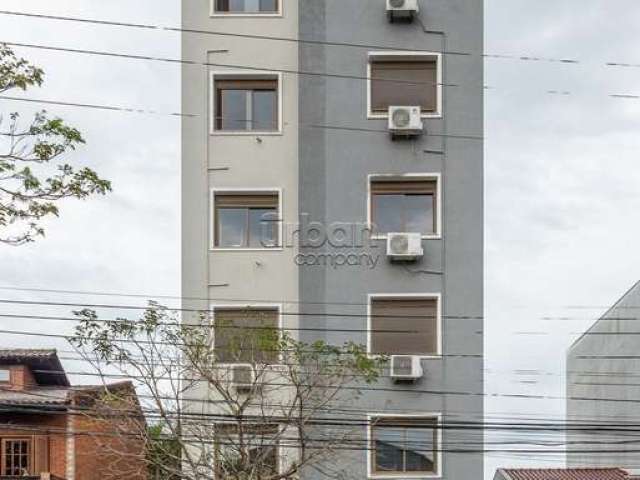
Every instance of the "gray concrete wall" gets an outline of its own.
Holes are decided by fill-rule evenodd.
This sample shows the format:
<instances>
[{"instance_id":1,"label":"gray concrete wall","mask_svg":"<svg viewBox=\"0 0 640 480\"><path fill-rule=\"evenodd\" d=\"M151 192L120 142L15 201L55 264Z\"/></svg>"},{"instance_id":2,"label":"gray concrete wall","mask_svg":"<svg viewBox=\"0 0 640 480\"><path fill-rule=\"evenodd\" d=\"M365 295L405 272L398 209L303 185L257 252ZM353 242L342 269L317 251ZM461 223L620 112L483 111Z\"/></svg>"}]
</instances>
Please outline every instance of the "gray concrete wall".
<instances>
[{"instance_id":1,"label":"gray concrete wall","mask_svg":"<svg viewBox=\"0 0 640 480\"><path fill-rule=\"evenodd\" d=\"M366 119L366 82L359 78L300 76L300 212L325 225L341 222L365 224L367 220L367 176L375 174L439 173L443 182L443 230L441 240L424 240L425 259L406 268L388 263L382 241L365 251L381 258L376 268L307 266L300 269L300 298L304 312L329 315L303 317L303 325L327 326L326 339L339 344L347 339L366 344L368 294L440 293L443 299L443 318L443 357L423 361L426 377L416 385L395 385L388 379L381 380L376 391L367 391L356 407L363 419L366 413L441 413L446 422L464 419L481 420L483 408L483 196L483 142L477 139L452 138L445 135L483 136L483 4L475 0L442 0L422 1L420 19L427 29L444 33L425 33L418 22L409 25L387 23L383 1L341 0L300 0L300 39L360 44L366 47L331 46L308 43L300 44L300 69L366 77L369 51L394 49L472 52L469 56L444 55L444 83L460 85L444 88L444 118L424 120L429 134L415 141L391 141L386 131L386 121ZM476 479L483 475L482 454L444 453L443 478ZM444 444L466 447L481 450L482 435L478 432L444 430ZM358 451L338 456L349 473L359 478L366 476L366 452ZM358 330L352 334L334 331L346 328ZM326 246L328 253L342 251ZM311 125L349 128L318 128ZM435 275L421 271L443 272Z\"/></svg>"},{"instance_id":2,"label":"gray concrete wall","mask_svg":"<svg viewBox=\"0 0 640 480\"><path fill-rule=\"evenodd\" d=\"M619 430L625 427L633 431L640 420L638 409L640 402L640 325L638 314L640 307L640 282L635 285L600 319L573 344L568 353L567 362L567 421L572 425L567 434L568 447L567 466L617 466L633 469L640 468L640 455L636 444L623 444L619 440L633 440L629 433Z\"/></svg>"}]
</instances>

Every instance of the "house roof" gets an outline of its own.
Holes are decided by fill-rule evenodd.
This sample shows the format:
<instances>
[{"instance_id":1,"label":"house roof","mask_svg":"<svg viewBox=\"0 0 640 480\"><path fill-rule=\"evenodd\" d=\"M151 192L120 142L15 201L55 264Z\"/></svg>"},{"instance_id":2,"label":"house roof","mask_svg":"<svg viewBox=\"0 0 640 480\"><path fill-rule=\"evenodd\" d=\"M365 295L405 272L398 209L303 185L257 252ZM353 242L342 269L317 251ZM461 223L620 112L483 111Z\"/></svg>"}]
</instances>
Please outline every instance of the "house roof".
<instances>
[{"instance_id":1,"label":"house roof","mask_svg":"<svg viewBox=\"0 0 640 480\"><path fill-rule=\"evenodd\" d=\"M64 407L69 403L70 399L69 393L72 391L68 388L46 388L37 387L27 390L16 391L14 390L0 390L0 409L3 407L27 407L31 406L44 407Z\"/></svg>"},{"instance_id":2,"label":"house roof","mask_svg":"<svg viewBox=\"0 0 640 480\"><path fill-rule=\"evenodd\" d=\"M0 349L0 364L5 365L25 365L29 366L39 386L60 386L67 387L71 385L68 379L55 349Z\"/></svg>"},{"instance_id":3,"label":"house roof","mask_svg":"<svg viewBox=\"0 0 640 480\"><path fill-rule=\"evenodd\" d=\"M620 468L569 468L567 469L555 468L549 469L501 469L499 470L506 479L511 480L628 480L629 476L627 472Z\"/></svg>"},{"instance_id":4,"label":"house roof","mask_svg":"<svg viewBox=\"0 0 640 480\"><path fill-rule=\"evenodd\" d=\"M131 381L123 381L105 385L88 385L68 387L33 387L26 390L18 390L0 389L0 412L8 407L31 407L58 408L65 409L71 405L73 399L84 393L92 395L106 388L110 392L115 393L121 390L129 390L135 394L135 390Z\"/></svg>"}]
</instances>

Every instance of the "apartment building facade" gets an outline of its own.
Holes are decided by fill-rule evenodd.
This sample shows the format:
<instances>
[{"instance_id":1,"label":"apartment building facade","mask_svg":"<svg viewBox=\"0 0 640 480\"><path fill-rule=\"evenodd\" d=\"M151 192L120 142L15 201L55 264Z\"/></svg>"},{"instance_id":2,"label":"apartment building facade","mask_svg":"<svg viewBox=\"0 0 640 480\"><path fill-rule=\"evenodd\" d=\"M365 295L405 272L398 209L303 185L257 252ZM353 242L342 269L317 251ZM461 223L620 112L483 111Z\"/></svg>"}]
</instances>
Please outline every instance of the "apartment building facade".
<instances>
[{"instance_id":1,"label":"apartment building facade","mask_svg":"<svg viewBox=\"0 0 640 480\"><path fill-rule=\"evenodd\" d=\"M567 430L567 465L573 467L616 465L636 471L640 468L640 454L632 443L621 442L621 436L632 435L624 430L632 431L640 420L637 407L640 396L640 384L637 380L640 369L640 359L637 354L640 347L640 324L637 319L640 305L640 282L637 282L598 320L570 346L567 356L566 370L567 423L575 427Z\"/></svg>"},{"instance_id":2,"label":"apartment building facade","mask_svg":"<svg viewBox=\"0 0 640 480\"><path fill-rule=\"evenodd\" d=\"M193 116L183 121L182 174L182 283L185 308L211 311L213 320L248 310L262 311L276 325L307 341L321 339L337 345L349 340L367 346L369 353L408 356L423 370L413 381L395 382L390 373L365 391L353 415L363 420L362 436L365 447L342 451L330 461L352 475L371 478L475 478L483 472L483 434L480 428L455 428L455 424L481 425L483 413L483 4L475 0L419 0L410 16L390 14L387 9L413 2L375 0L191 0L183 2L183 59L196 64L183 66L183 112Z\"/></svg>"}]
</instances>

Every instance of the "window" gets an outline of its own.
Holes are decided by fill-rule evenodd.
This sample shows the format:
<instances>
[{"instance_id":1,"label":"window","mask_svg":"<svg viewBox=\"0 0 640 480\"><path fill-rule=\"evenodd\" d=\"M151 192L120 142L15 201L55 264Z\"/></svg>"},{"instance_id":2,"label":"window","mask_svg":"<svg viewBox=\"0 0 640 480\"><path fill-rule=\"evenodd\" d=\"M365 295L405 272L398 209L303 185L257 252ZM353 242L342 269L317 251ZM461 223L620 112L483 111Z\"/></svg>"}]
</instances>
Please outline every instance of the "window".
<instances>
[{"instance_id":1,"label":"window","mask_svg":"<svg viewBox=\"0 0 640 480\"><path fill-rule=\"evenodd\" d=\"M420 106L423 114L428 115L438 114L440 89L439 82L438 67L439 61L436 55L397 56L379 55L373 55L370 60L370 110L369 114L378 115L387 115L389 106Z\"/></svg>"},{"instance_id":2,"label":"window","mask_svg":"<svg viewBox=\"0 0 640 480\"><path fill-rule=\"evenodd\" d=\"M219 248L270 248L277 247L279 243L279 194L229 193L214 193L215 220L214 231L214 247Z\"/></svg>"},{"instance_id":3,"label":"window","mask_svg":"<svg viewBox=\"0 0 640 480\"><path fill-rule=\"evenodd\" d=\"M10 381L10 370L5 368L1 368L3 369L0 369L0 383L9 383Z\"/></svg>"},{"instance_id":4,"label":"window","mask_svg":"<svg viewBox=\"0 0 640 480\"><path fill-rule=\"evenodd\" d=\"M279 325L279 312L276 308L262 309L214 308L214 341L217 362L235 364L242 363L277 364L279 357L277 343L279 339L278 329Z\"/></svg>"},{"instance_id":5,"label":"window","mask_svg":"<svg viewBox=\"0 0 640 480\"><path fill-rule=\"evenodd\" d=\"M219 78L214 77L215 102L215 130L229 132L274 132L279 130L278 95L278 87L279 81L277 76L272 76L268 78L253 78L249 76L242 76L231 78L226 75Z\"/></svg>"},{"instance_id":6,"label":"window","mask_svg":"<svg viewBox=\"0 0 640 480\"><path fill-rule=\"evenodd\" d=\"M388 475L393 476L400 474L415 474L435 475L439 473L439 450L438 417L373 417L370 424L371 434L371 473L380 476Z\"/></svg>"},{"instance_id":7,"label":"window","mask_svg":"<svg viewBox=\"0 0 640 480\"><path fill-rule=\"evenodd\" d=\"M215 13L248 14L273 14L278 12L279 4L279 0L214 0L215 8Z\"/></svg>"},{"instance_id":8,"label":"window","mask_svg":"<svg viewBox=\"0 0 640 480\"><path fill-rule=\"evenodd\" d=\"M439 231L437 208L437 193L438 184L437 179L405 181L373 179L371 183L371 220L377 233L382 234L408 232L418 233L429 236L437 235Z\"/></svg>"},{"instance_id":9,"label":"window","mask_svg":"<svg viewBox=\"0 0 640 480\"><path fill-rule=\"evenodd\" d=\"M217 425L215 435L216 439L215 446L215 473L217 478L267 478L277 475L279 468L278 438L279 430L279 425L262 425L248 424L242 425L243 437L238 437L238 425Z\"/></svg>"},{"instance_id":10,"label":"window","mask_svg":"<svg viewBox=\"0 0 640 480\"><path fill-rule=\"evenodd\" d=\"M439 354L440 342L438 302L438 298L394 298L379 297L371 299L370 316L370 354L435 356Z\"/></svg>"},{"instance_id":11,"label":"window","mask_svg":"<svg viewBox=\"0 0 640 480\"><path fill-rule=\"evenodd\" d=\"M30 474L30 466L31 444L30 440L24 439L6 439L2 441L2 475L13 476L25 476Z\"/></svg>"}]
</instances>

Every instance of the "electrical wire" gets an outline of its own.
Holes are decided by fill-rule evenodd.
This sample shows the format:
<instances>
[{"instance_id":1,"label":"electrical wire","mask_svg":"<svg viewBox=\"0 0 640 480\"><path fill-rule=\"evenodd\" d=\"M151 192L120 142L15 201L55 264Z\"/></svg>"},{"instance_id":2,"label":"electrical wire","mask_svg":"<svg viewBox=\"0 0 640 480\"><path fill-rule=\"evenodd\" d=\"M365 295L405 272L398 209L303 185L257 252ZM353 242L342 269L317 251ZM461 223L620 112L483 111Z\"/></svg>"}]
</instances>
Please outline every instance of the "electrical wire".
<instances>
[{"instance_id":1,"label":"electrical wire","mask_svg":"<svg viewBox=\"0 0 640 480\"><path fill-rule=\"evenodd\" d=\"M279 299L248 299L212 297L207 298L183 297L187 299L206 300L211 303L209 308L194 308L159 305L162 311L175 313L182 312L194 313L209 315L217 308L224 309L260 309L263 304L273 304L284 305L291 304L324 306L335 305L367 307L371 304L359 303L319 302L304 302ZM147 311L151 306L124 304L96 303L76 301L70 302L61 302L41 300L25 300L0 298L0 304L76 307ZM394 315L341 312L324 312L287 311L282 308L278 315L286 316L302 317L337 318L343 319L354 318L377 318L434 319L434 315ZM571 320L587 321L592 320L625 321L635 321L640 320L639 316L609 316L598 319L589 317L547 316L542 316L537 319L548 321ZM618 332L568 332L569 335L581 334L588 335L640 335L640 332L630 330ZM440 314L438 318L453 320L485 320L485 315L454 315ZM520 335L546 335L550 332L536 331L520 331L513 334ZM116 294L105 293L101 296L134 297L141 298L147 296L139 295ZM102 295L97 292L70 291L58 291L58 293L77 293L85 295ZM417 298L431 298L429 293L416 293ZM385 295L381 299L389 298L394 299L393 294ZM216 305L216 302L228 302L224 306ZM398 309L415 307L399 305ZM331 332L331 328L319 330ZM149 298L160 298L158 295ZM8 290L1 286L0 290ZM264 309L274 308L268 306Z\"/></svg>"},{"instance_id":2,"label":"electrical wire","mask_svg":"<svg viewBox=\"0 0 640 480\"><path fill-rule=\"evenodd\" d=\"M164 26L156 24L147 24L127 22L120 22L78 17L68 16L39 14L15 11L0 10L1 15L90 24L119 27L144 29L151 31L164 31L182 33L208 35L236 38L244 38L263 41L278 41L299 44L317 45L335 47L345 47L365 49L406 51L432 53L426 50L411 48L399 45L388 45L320 40L233 32ZM499 59L533 62L543 62L573 65L584 63L584 61L576 58L547 57L534 55L491 53L485 53L453 51L442 51L442 55L474 57L479 56L484 58ZM604 66L613 66L634 67L639 65L629 62L604 62Z\"/></svg>"},{"instance_id":3,"label":"electrical wire","mask_svg":"<svg viewBox=\"0 0 640 480\"><path fill-rule=\"evenodd\" d=\"M149 61L156 61L170 64L209 67L232 68L251 71L269 71L295 75L368 81L387 82L414 85L433 85L445 87L462 87L463 85L450 83L434 82L421 82L396 79L380 78L346 74L306 71L265 66L259 67L241 64L232 64L216 62L207 62L143 55L126 54L121 52L112 52L97 50L81 49L38 44L0 41L0 44L23 48L68 53ZM568 96L574 94L570 91L553 89L546 89L538 93L559 96ZM608 97L616 99L639 100L640 95L632 94L607 94ZM482 89L495 91L498 87L483 84ZM215 50L208 53L227 53L229 50Z\"/></svg>"},{"instance_id":4,"label":"electrical wire","mask_svg":"<svg viewBox=\"0 0 640 480\"><path fill-rule=\"evenodd\" d=\"M385 392L415 394L425 394L443 396L458 396L481 397L540 400L556 400L593 401L625 404L626 403L635 404L640 403L640 398L624 398L602 397L574 396L538 395L526 394L519 394L493 393L466 391L450 390L441 390L414 388L399 388L356 386L341 386L340 388L348 391L363 392ZM131 379L133 375L103 373L54 371L46 370L38 373L47 373L51 374L85 376L104 378ZM279 387L290 387L289 383L280 383L265 381L260 383L264 386ZM174 376L158 375L155 380L179 381L183 379ZM335 388L331 386L321 386L317 388Z\"/></svg>"},{"instance_id":5,"label":"electrical wire","mask_svg":"<svg viewBox=\"0 0 640 480\"><path fill-rule=\"evenodd\" d=\"M79 54L121 58L137 60L154 61L180 65L188 65L208 67L215 67L230 68L262 72L266 71L289 74L304 76L314 76L345 79L394 83L410 85L422 85L452 87L459 87L459 84L448 84L440 82L425 82L413 80L383 78L344 74L306 71L268 67L259 67L242 64L233 64L206 62L150 56L125 54L120 52L109 52L105 51L60 47L38 44L10 42L0 40L0 44L23 48ZM207 53L227 53L229 50L214 50Z\"/></svg>"},{"instance_id":6,"label":"electrical wire","mask_svg":"<svg viewBox=\"0 0 640 480\"><path fill-rule=\"evenodd\" d=\"M23 102L85 108L101 110L108 110L128 113L143 114L164 115L194 118L201 116L197 114L179 113L163 113L127 107L108 105L80 103L45 99L39 99L28 97L20 97L0 95L0 99ZM298 126L304 128L324 129L328 130L370 133L379 133L390 134L388 129L361 128L335 125L309 124L299 123ZM459 134L442 134L429 132L429 136L443 138L451 138L463 140L475 140L482 141L486 138L482 136ZM260 136L261 132L255 132L256 136Z\"/></svg>"},{"instance_id":7,"label":"electrical wire","mask_svg":"<svg viewBox=\"0 0 640 480\"><path fill-rule=\"evenodd\" d=\"M178 300L197 300L209 302L224 302L268 303L326 306L366 307L370 304L359 302L319 301L306 301L290 299L242 298L203 297L187 295L175 295L148 293L130 293L111 291L60 289L37 287L25 287L0 285L0 291L8 291L42 293L71 294L86 296L96 296L149 299ZM582 321L591 319L591 317L547 316L542 316L538 319L548 321L569 320ZM610 306L588 305L568 305L558 307L565 309L610 309ZM626 309L633 310L640 309L640 305L621 305L614 308L619 309ZM611 317L610 320L637 320L639 317ZM463 318L484 319L481 315L459 317ZM599 320L607 320L606 316ZM407 308L400 305L398 308ZM169 310L174 309L168 306ZM203 312L209 309L202 309Z\"/></svg>"},{"instance_id":8,"label":"electrical wire","mask_svg":"<svg viewBox=\"0 0 640 480\"><path fill-rule=\"evenodd\" d=\"M497 422L465 420L456 421L446 412L436 426L429 425L415 428L436 429L472 430L520 431L550 433L578 431L576 432L627 433L640 434L640 423L627 423L597 421L583 422L571 421L551 422L547 421L525 422ZM179 410L151 408L140 407L144 413L155 415L161 414L167 418L179 417L200 420L210 418L232 420L243 420L256 421L266 417L280 423L289 421L287 417L279 414L268 415L255 413L242 414L218 412L194 412L185 407ZM321 414L308 418L309 424L340 427L347 426L368 426L371 422L362 420L367 416L396 418L399 424L387 424L393 426L403 426L403 414L389 414L385 411L366 412L362 410L350 411L351 418L339 417ZM213 405L229 405L226 400L215 401L198 398L181 397L180 401L184 406L206 402ZM20 393L40 400L60 401L60 397L34 392L24 391ZM125 409L119 408L116 413L110 414L115 418L130 415L139 415L140 410L136 408ZM254 403L249 405L253 407L263 407L271 410L286 409L287 404L274 404ZM149 394L136 396L140 398L179 401L175 398ZM413 416L420 418L435 418L433 414L420 414L414 412ZM322 412L323 409L301 406L305 411ZM33 405L18 404L13 406L23 408L36 408L35 400ZM82 393L84 387L71 387L75 393ZM89 389L100 388L109 389L109 384L102 386L90 386ZM73 407L73 409L91 411L90 407ZM332 415L337 414L331 407L325 410ZM69 390L66 386L61 390Z\"/></svg>"}]
</instances>

